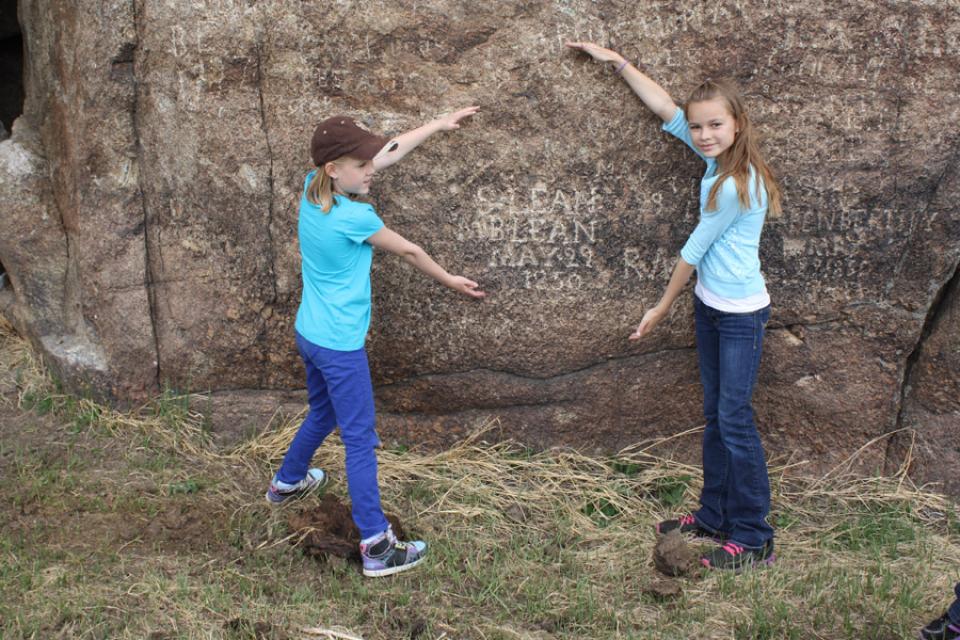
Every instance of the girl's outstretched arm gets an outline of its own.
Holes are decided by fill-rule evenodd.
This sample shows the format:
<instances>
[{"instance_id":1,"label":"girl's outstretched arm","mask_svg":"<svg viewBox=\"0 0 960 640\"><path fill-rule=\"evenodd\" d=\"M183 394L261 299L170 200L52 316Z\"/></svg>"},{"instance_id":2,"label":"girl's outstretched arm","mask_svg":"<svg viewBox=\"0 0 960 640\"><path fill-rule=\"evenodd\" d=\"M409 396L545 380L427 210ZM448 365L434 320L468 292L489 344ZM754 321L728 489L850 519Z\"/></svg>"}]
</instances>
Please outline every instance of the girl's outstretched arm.
<instances>
[{"instance_id":1,"label":"girl's outstretched arm","mask_svg":"<svg viewBox=\"0 0 960 640\"><path fill-rule=\"evenodd\" d=\"M392 139L387 145L373 160L375 169L379 170L387 167L397 162L433 134L439 131L446 131L458 129L460 120L473 115L479 111L479 106L471 106L436 119L420 127L404 133Z\"/></svg>"},{"instance_id":2,"label":"girl's outstretched arm","mask_svg":"<svg viewBox=\"0 0 960 640\"><path fill-rule=\"evenodd\" d=\"M383 226L379 231L370 236L366 241L373 246L399 256L425 274L431 277L447 287L469 297L479 299L485 297L485 293L479 289L479 285L475 282L462 276L451 275L438 264L419 246L407 240L397 233Z\"/></svg>"},{"instance_id":3,"label":"girl's outstretched arm","mask_svg":"<svg viewBox=\"0 0 960 640\"><path fill-rule=\"evenodd\" d=\"M596 60L611 64L620 74L645 105L665 122L672 120L676 113L677 107L670 95L658 84L625 60L620 54L592 43L586 42L567 42L565 46L585 52Z\"/></svg>"},{"instance_id":4,"label":"girl's outstretched arm","mask_svg":"<svg viewBox=\"0 0 960 640\"><path fill-rule=\"evenodd\" d=\"M629 336L629 340L637 340L651 333L656 326L667 314L673 303L679 295L690 278L695 267L687 262L682 258L678 258L669 283L661 299L656 306L647 311L635 331Z\"/></svg>"}]
</instances>

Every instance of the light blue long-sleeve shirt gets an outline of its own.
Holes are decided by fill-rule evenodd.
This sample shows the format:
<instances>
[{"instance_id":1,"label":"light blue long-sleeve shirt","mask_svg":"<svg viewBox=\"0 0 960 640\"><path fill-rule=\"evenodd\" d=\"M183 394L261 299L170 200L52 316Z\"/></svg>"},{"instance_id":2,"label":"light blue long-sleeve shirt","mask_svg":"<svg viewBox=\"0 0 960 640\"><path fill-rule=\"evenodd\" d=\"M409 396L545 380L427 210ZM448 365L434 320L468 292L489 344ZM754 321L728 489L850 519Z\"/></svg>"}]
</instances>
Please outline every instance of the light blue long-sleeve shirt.
<instances>
[{"instance_id":1,"label":"light blue long-sleeve shirt","mask_svg":"<svg viewBox=\"0 0 960 640\"><path fill-rule=\"evenodd\" d=\"M749 183L750 208L742 209L737 194L735 180L731 177L725 178L718 191L715 210L705 211L710 192L718 178L716 159L705 157L693 143L683 110L678 108L674 118L663 125L663 129L685 143L706 162L707 168L701 181L700 194L700 219L681 251L681 258L695 267L701 284L714 294L731 299L745 298L766 292L764 279L760 271L759 243L767 208L766 188L756 188L758 178L752 166Z\"/></svg>"}]
</instances>

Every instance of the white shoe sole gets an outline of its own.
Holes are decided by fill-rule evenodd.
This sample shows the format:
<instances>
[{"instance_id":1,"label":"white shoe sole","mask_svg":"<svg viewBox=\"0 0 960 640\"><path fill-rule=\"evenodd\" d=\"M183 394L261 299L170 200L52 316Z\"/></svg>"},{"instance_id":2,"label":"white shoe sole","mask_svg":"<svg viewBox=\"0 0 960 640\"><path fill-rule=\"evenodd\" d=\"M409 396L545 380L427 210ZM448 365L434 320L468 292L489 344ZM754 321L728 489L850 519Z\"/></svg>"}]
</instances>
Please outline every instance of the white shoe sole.
<instances>
[{"instance_id":1,"label":"white shoe sole","mask_svg":"<svg viewBox=\"0 0 960 640\"><path fill-rule=\"evenodd\" d=\"M425 555L412 562L379 570L369 570L365 568L363 570L363 575L367 577L384 577L405 571L414 568L425 560L426 556Z\"/></svg>"},{"instance_id":2,"label":"white shoe sole","mask_svg":"<svg viewBox=\"0 0 960 640\"><path fill-rule=\"evenodd\" d=\"M299 499L323 489L329 484L329 477L325 472L323 478L309 489L297 492L290 496L282 500L278 501L271 499L270 495L271 493L269 488L265 495L265 500L272 506L280 506L292 499Z\"/></svg>"}]
</instances>

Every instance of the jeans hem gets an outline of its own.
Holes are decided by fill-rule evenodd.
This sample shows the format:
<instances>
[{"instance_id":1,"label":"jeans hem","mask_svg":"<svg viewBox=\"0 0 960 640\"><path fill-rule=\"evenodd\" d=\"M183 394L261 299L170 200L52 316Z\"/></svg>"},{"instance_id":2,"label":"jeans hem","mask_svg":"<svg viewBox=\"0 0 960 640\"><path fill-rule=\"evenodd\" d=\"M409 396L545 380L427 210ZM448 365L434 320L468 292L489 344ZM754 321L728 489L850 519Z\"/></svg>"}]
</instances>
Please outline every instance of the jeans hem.
<instances>
[{"instance_id":1,"label":"jeans hem","mask_svg":"<svg viewBox=\"0 0 960 640\"><path fill-rule=\"evenodd\" d=\"M739 542L731 538L727 541L733 543L745 549L755 551L759 551L765 548L767 544L768 544L774 540L774 537L771 537L763 543L758 546L747 545Z\"/></svg>"},{"instance_id":2,"label":"jeans hem","mask_svg":"<svg viewBox=\"0 0 960 640\"><path fill-rule=\"evenodd\" d=\"M696 513L694 513L693 516L698 526L713 535L728 535L728 532L725 532L717 528L706 525Z\"/></svg>"}]
</instances>

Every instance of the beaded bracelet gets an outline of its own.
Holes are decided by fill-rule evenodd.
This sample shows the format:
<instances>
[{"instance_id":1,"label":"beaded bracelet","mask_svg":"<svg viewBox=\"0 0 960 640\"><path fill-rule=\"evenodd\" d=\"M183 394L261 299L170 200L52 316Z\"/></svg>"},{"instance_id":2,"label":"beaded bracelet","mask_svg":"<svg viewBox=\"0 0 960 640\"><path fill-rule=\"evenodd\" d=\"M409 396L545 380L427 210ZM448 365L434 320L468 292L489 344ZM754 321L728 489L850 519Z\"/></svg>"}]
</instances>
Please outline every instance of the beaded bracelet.
<instances>
[{"instance_id":1,"label":"beaded bracelet","mask_svg":"<svg viewBox=\"0 0 960 640\"><path fill-rule=\"evenodd\" d=\"M620 74L625 67L629 64L627 60L625 59L618 67L615 72L615 74Z\"/></svg>"}]
</instances>

